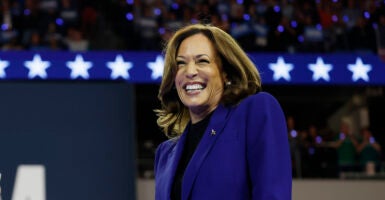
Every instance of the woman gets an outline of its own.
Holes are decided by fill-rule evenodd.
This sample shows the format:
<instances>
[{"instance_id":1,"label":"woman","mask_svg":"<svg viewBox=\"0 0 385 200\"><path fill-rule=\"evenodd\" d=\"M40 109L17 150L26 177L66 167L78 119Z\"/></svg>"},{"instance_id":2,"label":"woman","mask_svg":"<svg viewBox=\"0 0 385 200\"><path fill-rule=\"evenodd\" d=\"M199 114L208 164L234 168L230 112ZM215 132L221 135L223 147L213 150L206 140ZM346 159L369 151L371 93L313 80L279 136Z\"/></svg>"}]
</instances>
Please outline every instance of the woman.
<instances>
[{"instance_id":1,"label":"woman","mask_svg":"<svg viewBox=\"0 0 385 200\"><path fill-rule=\"evenodd\" d=\"M162 143L157 149L155 161L156 200L172 199L211 200L240 200L247 199L270 200L284 200L291 199L291 175L290 158L285 118L277 101L270 95L264 92L259 92L261 88L260 76L255 66L231 36L220 29L209 25L196 24L188 26L176 32L169 42L165 50L165 67L159 95L162 107L158 112L158 124L170 139Z\"/></svg>"}]
</instances>

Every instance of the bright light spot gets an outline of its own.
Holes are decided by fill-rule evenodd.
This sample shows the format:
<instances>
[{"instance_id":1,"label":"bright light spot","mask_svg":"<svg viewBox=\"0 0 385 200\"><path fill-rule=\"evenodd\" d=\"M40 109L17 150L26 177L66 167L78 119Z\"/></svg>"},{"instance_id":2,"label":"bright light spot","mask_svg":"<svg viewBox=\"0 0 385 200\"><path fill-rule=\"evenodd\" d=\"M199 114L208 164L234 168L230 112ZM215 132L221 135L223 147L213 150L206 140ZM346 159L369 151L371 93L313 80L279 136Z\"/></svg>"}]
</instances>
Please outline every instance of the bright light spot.
<instances>
[{"instance_id":1,"label":"bright light spot","mask_svg":"<svg viewBox=\"0 0 385 200\"><path fill-rule=\"evenodd\" d=\"M163 35L165 32L165 28L161 27L158 29L159 34Z\"/></svg>"},{"instance_id":2,"label":"bright light spot","mask_svg":"<svg viewBox=\"0 0 385 200\"><path fill-rule=\"evenodd\" d=\"M280 8L277 4L275 7L274 5L274 11L278 13L279 11L280 13Z\"/></svg>"},{"instance_id":3,"label":"bright light spot","mask_svg":"<svg viewBox=\"0 0 385 200\"><path fill-rule=\"evenodd\" d=\"M371 18L370 17L370 13L366 11L364 13L364 17L367 19Z\"/></svg>"},{"instance_id":4,"label":"bright light spot","mask_svg":"<svg viewBox=\"0 0 385 200\"><path fill-rule=\"evenodd\" d=\"M126 0L127 4L131 5L134 4L134 0Z\"/></svg>"},{"instance_id":5,"label":"bright light spot","mask_svg":"<svg viewBox=\"0 0 385 200\"><path fill-rule=\"evenodd\" d=\"M284 31L284 27L281 25L280 24L277 28L277 29L279 32L283 32Z\"/></svg>"},{"instance_id":6,"label":"bright light spot","mask_svg":"<svg viewBox=\"0 0 385 200\"><path fill-rule=\"evenodd\" d=\"M8 24L3 24L2 23L1 28L3 31L8 30L9 26Z\"/></svg>"},{"instance_id":7,"label":"bright light spot","mask_svg":"<svg viewBox=\"0 0 385 200\"><path fill-rule=\"evenodd\" d=\"M295 138L296 136L297 138L297 131L295 130L291 130L290 133L291 137Z\"/></svg>"},{"instance_id":8,"label":"bright light spot","mask_svg":"<svg viewBox=\"0 0 385 200\"><path fill-rule=\"evenodd\" d=\"M161 10L159 8L155 8L153 12L154 12L155 15L159 16L161 14Z\"/></svg>"},{"instance_id":9,"label":"bright light spot","mask_svg":"<svg viewBox=\"0 0 385 200\"><path fill-rule=\"evenodd\" d=\"M250 16L248 14L244 14L243 16L244 20L249 21L250 20Z\"/></svg>"},{"instance_id":10,"label":"bright light spot","mask_svg":"<svg viewBox=\"0 0 385 200\"><path fill-rule=\"evenodd\" d=\"M179 9L179 5L177 3L173 3L172 6L173 9L175 10Z\"/></svg>"},{"instance_id":11,"label":"bright light spot","mask_svg":"<svg viewBox=\"0 0 385 200\"><path fill-rule=\"evenodd\" d=\"M298 24L297 23L297 22L293 20L292 22L291 20L291 26L294 28L296 28Z\"/></svg>"},{"instance_id":12,"label":"bright light spot","mask_svg":"<svg viewBox=\"0 0 385 200\"><path fill-rule=\"evenodd\" d=\"M298 41L302 43L303 41L304 43L304 37L301 35L299 35L297 39L298 39Z\"/></svg>"},{"instance_id":13,"label":"bright light spot","mask_svg":"<svg viewBox=\"0 0 385 200\"><path fill-rule=\"evenodd\" d=\"M335 15L332 16L332 21L335 22L337 22L338 21L338 17Z\"/></svg>"},{"instance_id":14,"label":"bright light spot","mask_svg":"<svg viewBox=\"0 0 385 200\"><path fill-rule=\"evenodd\" d=\"M243 0L237 0L237 4L243 4Z\"/></svg>"},{"instance_id":15,"label":"bright light spot","mask_svg":"<svg viewBox=\"0 0 385 200\"><path fill-rule=\"evenodd\" d=\"M134 18L133 14L129 12L129 13L126 14L126 18L128 21L132 21Z\"/></svg>"},{"instance_id":16,"label":"bright light spot","mask_svg":"<svg viewBox=\"0 0 385 200\"><path fill-rule=\"evenodd\" d=\"M64 22L63 19L59 18L56 19L56 24L59 26L63 25Z\"/></svg>"},{"instance_id":17,"label":"bright light spot","mask_svg":"<svg viewBox=\"0 0 385 200\"><path fill-rule=\"evenodd\" d=\"M349 17L345 15L343 17L343 21L346 22L350 21L349 20Z\"/></svg>"},{"instance_id":18,"label":"bright light spot","mask_svg":"<svg viewBox=\"0 0 385 200\"><path fill-rule=\"evenodd\" d=\"M320 144L322 141L322 137L321 136L317 136L316 139L315 139L317 144Z\"/></svg>"}]
</instances>

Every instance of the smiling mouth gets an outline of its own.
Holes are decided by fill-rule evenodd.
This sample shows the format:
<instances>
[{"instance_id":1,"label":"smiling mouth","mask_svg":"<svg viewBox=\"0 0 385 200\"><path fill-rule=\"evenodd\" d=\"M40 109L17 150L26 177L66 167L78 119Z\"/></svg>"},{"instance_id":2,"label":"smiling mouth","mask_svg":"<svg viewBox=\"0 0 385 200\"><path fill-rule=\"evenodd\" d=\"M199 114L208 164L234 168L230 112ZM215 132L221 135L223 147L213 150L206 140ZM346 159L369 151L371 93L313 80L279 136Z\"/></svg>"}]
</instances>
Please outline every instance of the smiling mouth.
<instances>
[{"instance_id":1,"label":"smiling mouth","mask_svg":"<svg viewBox=\"0 0 385 200\"><path fill-rule=\"evenodd\" d=\"M186 84L184 88L187 93L192 93L197 92L202 90L207 86L204 84L199 83L196 83L192 84Z\"/></svg>"}]
</instances>

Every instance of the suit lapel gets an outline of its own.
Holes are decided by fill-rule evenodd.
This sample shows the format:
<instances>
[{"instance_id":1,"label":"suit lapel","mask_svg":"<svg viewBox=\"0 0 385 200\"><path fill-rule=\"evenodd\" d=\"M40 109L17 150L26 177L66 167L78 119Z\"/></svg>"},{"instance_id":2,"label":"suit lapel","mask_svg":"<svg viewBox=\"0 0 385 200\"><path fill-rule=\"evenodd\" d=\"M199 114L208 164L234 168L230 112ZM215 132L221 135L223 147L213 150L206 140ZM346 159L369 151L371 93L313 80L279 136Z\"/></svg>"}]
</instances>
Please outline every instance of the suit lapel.
<instances>
[{"instance_id":1,"label":"suit lapel","mask_svg":"<svg viewBox=\"0 0 385 200\"><path fill-rule=\"evenodd\" d=\"M226 123L225 122L229 109L223 106L224 105L219 105L214 112L206 129L204 134L195 151L185 171L183 179L182 188L182 200L187 200L189 196L196 177L199 171L200 167L210 151L213 145L219 136L223 129Z\"/></svg>"},{"instance_id":2,"label":"suit lapel","mask_svg":"<svg viewBox=\"0 0 385 200\"><path fill-rule=\"evenodd\" d=\"M186 140L186 130L190 129L187 126L181 136L177 139L176 144L170 155L169 154L170 158L169 157L170 162L168 163L171 163L167 173L165 173L170 175L168 178L167 185L168 197L170 197L172 190L172 186L173 184L176 171L177 168L183 151L185 142Z\"/></svg>"}]
</instances>

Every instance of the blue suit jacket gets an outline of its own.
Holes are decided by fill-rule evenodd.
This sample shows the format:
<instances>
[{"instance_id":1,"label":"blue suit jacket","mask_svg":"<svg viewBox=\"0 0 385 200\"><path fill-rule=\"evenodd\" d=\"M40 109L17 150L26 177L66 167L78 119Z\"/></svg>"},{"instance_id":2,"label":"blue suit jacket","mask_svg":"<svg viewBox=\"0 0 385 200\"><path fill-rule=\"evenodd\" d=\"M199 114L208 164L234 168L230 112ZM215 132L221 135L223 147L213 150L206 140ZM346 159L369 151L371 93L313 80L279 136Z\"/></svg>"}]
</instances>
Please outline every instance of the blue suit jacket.
<instances>
[{"instance_id":1,"label":"blue suit jacket","mask_svg":"<svg viewBox=\"0 0 385 200\"><path fill-rule=\"evenodd\" d=\"M291 199L291 184L292 180L290 154L285 117L276 99L264 91L244 99L238 106L228 107L219 105L213 113L208 126L185 171L182 184L182 199L201 200L287 200ZM170 194L176 170L181 156L185 141L186 131L179 137L168 140L159 145L156 153L155 164L155 200L170 200Z\"/></svg>"}]
</instances>

